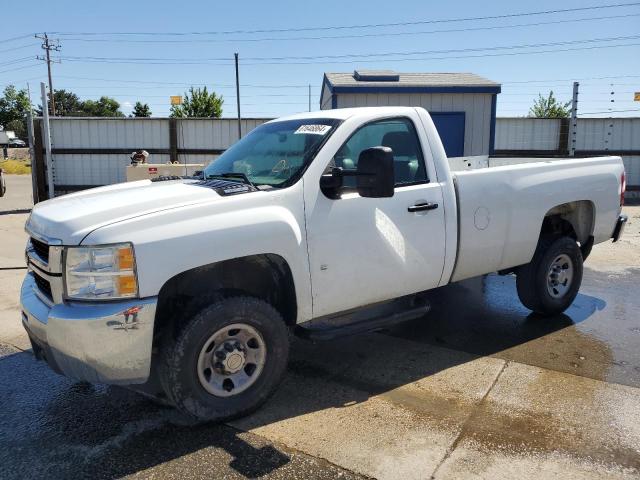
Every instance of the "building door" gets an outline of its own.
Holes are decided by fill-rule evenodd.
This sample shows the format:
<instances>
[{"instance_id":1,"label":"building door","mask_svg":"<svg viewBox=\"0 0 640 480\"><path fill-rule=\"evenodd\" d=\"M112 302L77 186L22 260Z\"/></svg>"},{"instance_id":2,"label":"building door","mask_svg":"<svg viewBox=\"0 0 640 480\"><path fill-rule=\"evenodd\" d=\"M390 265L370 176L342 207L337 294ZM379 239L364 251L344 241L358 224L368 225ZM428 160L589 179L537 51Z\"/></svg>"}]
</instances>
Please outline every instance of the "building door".
<instances>
[{"instance_id":1,"label":"building door","mask_svg":"<svg viewBox=\"0 0 640 480\"><path fill-rule=\"evenodd\" d=\"M465 113L466 112L429 112L441 139L446 153L448 157L459 157L464 156Z\"/></svg>"}]
</instances>

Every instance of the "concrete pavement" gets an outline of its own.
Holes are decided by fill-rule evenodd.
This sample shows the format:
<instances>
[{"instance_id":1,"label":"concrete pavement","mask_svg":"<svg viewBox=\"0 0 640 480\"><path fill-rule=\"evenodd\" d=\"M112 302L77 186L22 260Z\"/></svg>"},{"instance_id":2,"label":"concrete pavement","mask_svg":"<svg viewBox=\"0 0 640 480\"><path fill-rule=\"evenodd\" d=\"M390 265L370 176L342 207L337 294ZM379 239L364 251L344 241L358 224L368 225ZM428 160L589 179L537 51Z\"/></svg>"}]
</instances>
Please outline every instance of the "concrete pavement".
<instances>
[{"instance_id":1,"label":"concrete pavement","mask_svg":"<svg viewBox=\"0 0 640 480\"><path fill-rule=\"evenodd\" d=\"M15 294L24 270L0 270L4 294L0 299L0 460L3 478L83 477L113 478L122 476L220 478L356 478L361 475L378 478L499 478L638 478L640 472L640 324L636 315L640 305L637 282L640 266L637 243L640 208L633 206L625 244L596 246L586 268L581 293L566 314L545 320L532 315L518 303L513 277L491 275L433 291L433 311L427 316L386 331L321 343L293 340L289 374L271 402L254 414L226 425L190 426L171 409L161 408L136 394L121 389L77 383L56 375L25 351L26 339L21 330ZM9 215L0 215L0 231L7 244L2 263L22 265L24 214L8 221Z\"/></svg>"}]
</instances>

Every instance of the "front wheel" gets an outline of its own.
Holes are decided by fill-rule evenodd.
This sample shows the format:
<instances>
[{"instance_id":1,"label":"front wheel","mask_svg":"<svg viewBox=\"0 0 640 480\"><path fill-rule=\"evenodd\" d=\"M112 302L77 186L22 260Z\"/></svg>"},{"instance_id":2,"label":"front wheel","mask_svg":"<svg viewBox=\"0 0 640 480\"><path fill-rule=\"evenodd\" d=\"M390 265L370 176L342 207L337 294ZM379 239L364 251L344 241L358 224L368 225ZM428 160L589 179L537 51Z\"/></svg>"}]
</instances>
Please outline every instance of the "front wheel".
<instances>
[{"instance_id":1,"label":"front wheel","mask_svg":"<svg viewBox=\"0 0 640 480\"><path fill-rule=\"evenodd\" d=\"M288 330L281 316L270 304L252 297L233 297L215 301L190 318L176 337L163 346L163 363L160 369L161 383L171 402L181 411L199 420L218 421L238 417L249 413L264 403L275 390L284 375L288 361L289 343Z\"/></svg>"},{"instance_id":2,"label":"front wheel","mask_svg":"<svg viewBox=\"0 0 640 480\"><path fill-rule=\"evenodd\" d=\"M529 264L523 266L518 269L516 282L518 295L524 306L539 314L547 316L558 314L564 312L576 298L581 283L583 272L583 258L580 249L575 240L568 237L544 237L540 240L533 258Z\"/></svg>"}]
</instances>

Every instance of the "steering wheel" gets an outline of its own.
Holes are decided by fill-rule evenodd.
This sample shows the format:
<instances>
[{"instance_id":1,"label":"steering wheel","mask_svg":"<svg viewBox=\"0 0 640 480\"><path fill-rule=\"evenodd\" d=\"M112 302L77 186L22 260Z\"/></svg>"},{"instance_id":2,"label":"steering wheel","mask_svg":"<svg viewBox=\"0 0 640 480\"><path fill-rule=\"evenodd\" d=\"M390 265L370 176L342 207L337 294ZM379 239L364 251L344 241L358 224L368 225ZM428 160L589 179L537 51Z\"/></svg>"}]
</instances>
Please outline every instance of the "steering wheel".
<instances>
[{"instance_id":1,"label":"steering wheel","mask_svg":"<svg viewBox=\"0 0 640 480\"><path fill-rule=\"evenodd\" d=\"M276 165L272 168L271 173L275 175L282 173L287 167L287 164L286 159L280 159L282 160L278 161Z\"/></svg>"}]
</instances>

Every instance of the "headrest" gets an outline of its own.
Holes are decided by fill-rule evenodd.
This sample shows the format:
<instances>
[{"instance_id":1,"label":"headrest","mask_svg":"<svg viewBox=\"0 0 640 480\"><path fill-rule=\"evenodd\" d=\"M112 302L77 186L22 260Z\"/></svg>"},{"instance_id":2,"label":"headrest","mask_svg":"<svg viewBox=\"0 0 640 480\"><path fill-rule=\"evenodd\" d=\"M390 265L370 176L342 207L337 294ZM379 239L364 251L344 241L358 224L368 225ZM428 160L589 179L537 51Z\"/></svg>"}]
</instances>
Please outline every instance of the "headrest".
<instances>
[{"instance_id":1,"label":"headrest","mask_svg":"<svg viewBox=\"0 0 640 480\"><path fill-rule=\"evenodd\" d=\"M409 132L399 131L397 132L389 132L385 134L382 140L382 146L390 147L393 151L394 156L413 156L417 150L415 146L415 136Z\"/></svg>"}]
</instances>

